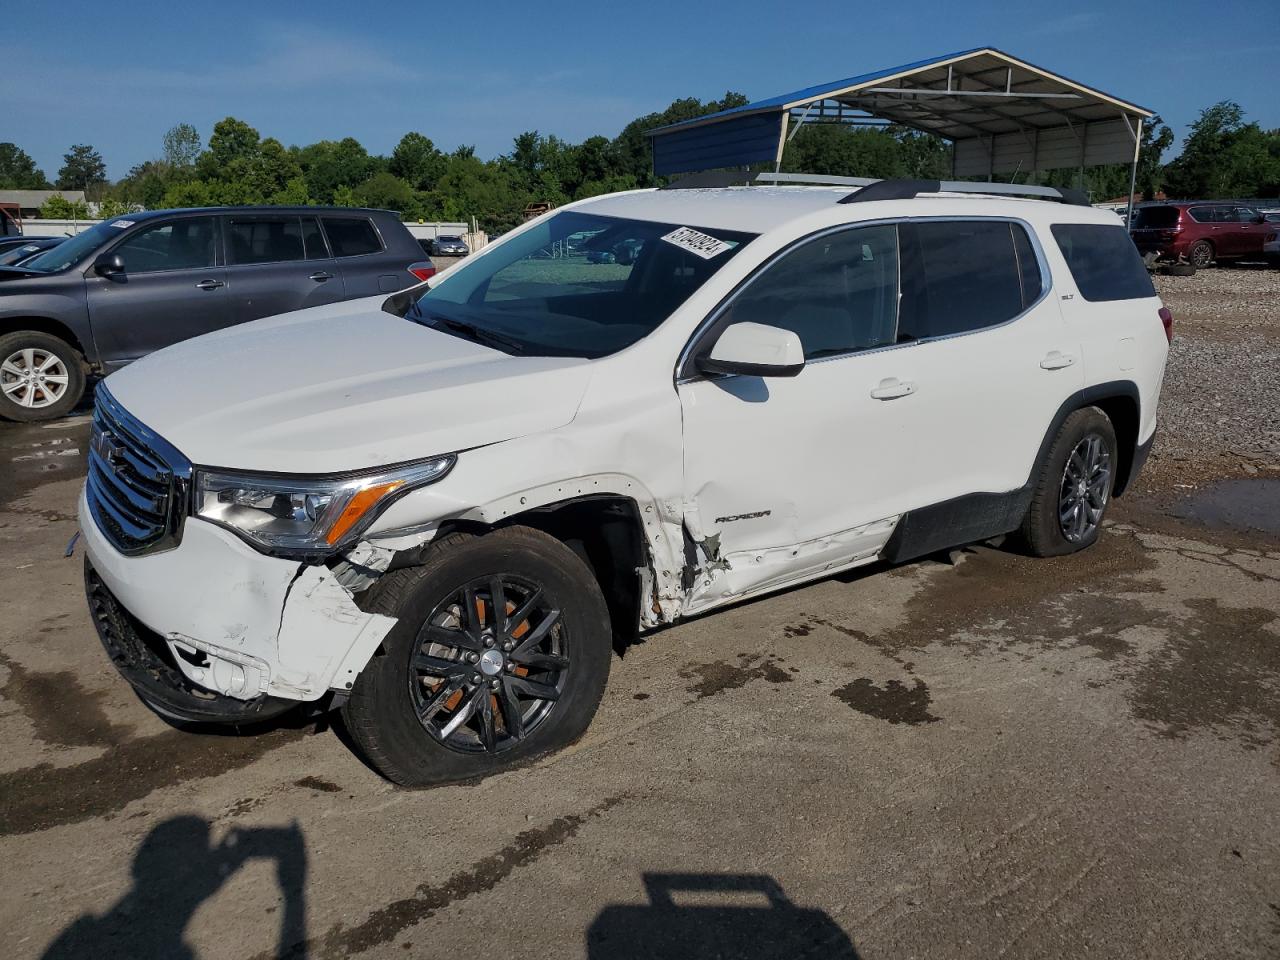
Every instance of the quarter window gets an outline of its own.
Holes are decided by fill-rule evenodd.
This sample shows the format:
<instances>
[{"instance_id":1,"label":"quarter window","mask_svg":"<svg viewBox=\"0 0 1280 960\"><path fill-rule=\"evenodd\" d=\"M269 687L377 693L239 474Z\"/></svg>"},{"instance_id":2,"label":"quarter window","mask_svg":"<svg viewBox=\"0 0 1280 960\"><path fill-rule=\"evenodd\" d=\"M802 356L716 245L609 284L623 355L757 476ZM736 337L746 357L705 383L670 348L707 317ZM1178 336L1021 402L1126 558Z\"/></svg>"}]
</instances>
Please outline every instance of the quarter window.
<instances>
[{"instance_id":1,"label":"quarter window","mask_svg":"<svg viewBox=\"0 0 1280 960\"><path fill-rule=\"evenodd\" d=\"M1005 323L1022 313L1041 296L1043 282L1034 250L1023 226L1010 221L926 221L913 225L919 252L920 284L909 333L918 338L946 336L970 332Z\"/></svg>"},{"instance_id":2,"label":"quarter window","mask_svg":"<svg viewBox=\"0 0 1280 960\"><path fill-rule=\"evenodd\" d=\"M791 330L799 336L807 360L896 343L899 296L898 228L893 224L882 224L846 230L814 239L793 250L768 267L728 308L728 323L754 322Z\"/></svg>"},{"instance_id":3,"label":"quarter window","mask_svg":"<svg viewBox=\"0 0 1280 960\"><path fill-rule=\"evenodd\" d=\"M1135 246L1123 226L1098 224L1053 224L1051 230L1080 292L1084 299L1095 302L1150 298L1156 295L1151 279Z\"/></svg>"},{"instance_id":4,"label":"quarter window","mask_svg":"<svg viewBox=\"0 0 1280 960\"><path fill-rule=\"evenodd\" d=\"M127 272L138 273L207 268L215 265L215 225L213 217L193 217L146 226L124 241L112 251L122 257Z\"/></svg>"},{"instance_id":5,"label":"quarter window","mask_svg":"<svg viewBox=\"0 0 1280 960\"><path fill-rule=\"evenodd\" d=\"M379 238L371 222L367 219L346 217L322 217L324 229L335 257L347 257L379 252L382 248Z\"/></svg>"},{"instance_id":6,"label":"quarter window","mask_svg":"<svg viewBox=\"0 0 1280 960\"><path fill-rule=\"evenodd\" d=\"M1198 223L1213 223L1221 221L1220 208L1216 207L1206 206L1189 208L1188 212L1192 219Z\"/></svg>"}]
</instances>

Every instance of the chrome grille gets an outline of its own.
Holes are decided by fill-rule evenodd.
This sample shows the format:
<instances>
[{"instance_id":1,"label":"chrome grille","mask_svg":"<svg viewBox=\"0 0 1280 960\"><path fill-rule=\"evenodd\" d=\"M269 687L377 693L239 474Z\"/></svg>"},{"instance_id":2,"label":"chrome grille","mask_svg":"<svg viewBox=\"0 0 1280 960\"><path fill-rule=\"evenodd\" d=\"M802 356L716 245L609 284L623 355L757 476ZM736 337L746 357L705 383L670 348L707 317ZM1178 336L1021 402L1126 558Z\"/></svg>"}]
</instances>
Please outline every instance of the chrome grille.
<instances>
[{"instance_id":1,"label":"chrome grille","mask_svg":"<svg viewBox=\"0 0 1280 960\"><path fill-rule=\"evenodd\" d=\"M131 555L169 548L177 544L183 520L190 466L182 455L126 412L102 385L96 391L86 490L88 505L100 529L118 550Z\"/></svg>"}]
</instances>

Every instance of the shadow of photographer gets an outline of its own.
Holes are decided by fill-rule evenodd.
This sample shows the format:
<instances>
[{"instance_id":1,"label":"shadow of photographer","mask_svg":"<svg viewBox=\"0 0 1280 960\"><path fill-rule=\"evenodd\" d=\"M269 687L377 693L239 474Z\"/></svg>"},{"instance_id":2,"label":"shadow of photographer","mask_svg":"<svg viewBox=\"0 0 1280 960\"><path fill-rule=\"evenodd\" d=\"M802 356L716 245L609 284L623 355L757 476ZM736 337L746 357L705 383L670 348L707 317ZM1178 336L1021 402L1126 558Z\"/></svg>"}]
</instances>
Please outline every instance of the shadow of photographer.
<instances>
[{"instance_id":1,"label":"shadow of photographer","mask_svg":"<svg viewBox=\"0 0 1280 960\"><path fill-rule=\"evenodd\" d=\"M305 885L307 861L304 839L299 826L233 829L218 843L212 843L209 822L197 816L177 816L158 824L142 841L133 859L133 887L105 914L84 914L67 927L43 954L43 960L119 956L139 960L194 960L198 956L185 938L186 927L201 904L216 893L239 868L251 860L266 860L275 863L276 879L284 898L277 952L305 940Z\"/></svg>"},{"instance_id":2,"label":"shadow of photographer","mask_svg":"<svg viewBox=\"0 0 1280 960\"><path fill-rule=\"evenodd\" d=\"M600 911L585 936L590 960L669 960L723 958L737 960L764 960L768 958L820 957L824 960L859 960L852 940L826 912L794 905L774 878L757 874L646 873L642 878L649 898L648 905L613 904Z\"/></svg>"}]
</instances>

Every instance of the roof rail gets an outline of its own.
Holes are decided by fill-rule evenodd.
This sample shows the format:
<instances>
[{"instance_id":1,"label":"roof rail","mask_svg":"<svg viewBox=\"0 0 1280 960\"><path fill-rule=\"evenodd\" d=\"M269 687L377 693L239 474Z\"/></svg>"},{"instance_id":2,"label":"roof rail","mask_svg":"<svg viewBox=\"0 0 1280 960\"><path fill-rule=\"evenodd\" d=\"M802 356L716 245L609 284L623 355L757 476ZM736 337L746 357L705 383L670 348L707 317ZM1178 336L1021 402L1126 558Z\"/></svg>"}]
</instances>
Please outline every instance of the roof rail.
<instances>
[{"instance_id":1,"label":"roof rail","mask_svg":"<svg viewBox=\"0 0 1280 960\"><path fill-rule=\"evenodd\" d=\"M1090 206L1087 196L1081 191L1065 188L990 182L919 180L879 180L840 199L839 203L868 202L878 200L913 198L922 193L937 193L941 192L1030 197L1084 206Z\"/></svg>"},{"instance_id":2,"label":"roof rail","mask_svg":"<svg viewBox=\"0 0 1280 960\"><path fill-rule=\"evenodd\" d=\"M925 193L957 193L1029 197L1084 206L1090 206L1087 196L1081 191L1065 188L992 182L946 181L927 179L883 179L816 175L803 173L737 172L709 171L689 175L663 186L659 190L710 189L757 183L850 186L859 188L841 199L839 203L848 203L895 199L909 199Z\"/></svg>"}]
</instances>

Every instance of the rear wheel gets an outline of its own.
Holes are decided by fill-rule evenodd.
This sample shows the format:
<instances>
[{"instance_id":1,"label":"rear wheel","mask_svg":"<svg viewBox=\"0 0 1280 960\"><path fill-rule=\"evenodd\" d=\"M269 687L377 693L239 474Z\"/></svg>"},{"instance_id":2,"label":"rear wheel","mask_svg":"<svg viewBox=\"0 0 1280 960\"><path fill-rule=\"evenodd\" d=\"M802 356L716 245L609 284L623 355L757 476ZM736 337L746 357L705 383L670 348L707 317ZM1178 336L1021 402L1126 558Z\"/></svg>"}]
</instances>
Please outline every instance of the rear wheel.
<instances>
[{"instance_id":1,"label":"rear wheel","mask_svg":"<svg viewBox=\"0 0 1280 960\"><path fill-rule=\"evenodd\" d=\"M1022 540L1033 555L1045 557L1069 554L1086 548L1097 540L1114 485L1118 459L1115 432L1110 420L1099 408L1091 407L1072 412L1062 425L1039 469L1030 506L1021 528Z\"/></svg>"},{"instance_id":2,"label":"rear wheel","mask_svg":"<svg viewBox=\"0 0 1280 960\"><path fill-rule=\"evenodd\" d=\"M1207 267L1214 259L1215 252L1212 244L1205 239L1194 243L1188 250L1187 259L1190 264L1197 268Z\"/></svg>"},{"instance_id":3,"label":"rear wheel","mask_svg":"<svg viewBox=\"0 0 1280 960\"><path fill-rule=\"evenodd\" d=\"M85 388L85 374L79 353L70 345L57 337L38 331L17 331L0 337L0 415L10 420L26 422L53 419L64 415L74 408L81 398Z\"/></svg>"},{"instance_id":4,"label":"rear wheel","mask_svg":"<svg viewBox=\"0 0 1280 960\"><path fill-rule=\"evenodd\" d=\"M475 778L499 771L572 743L587 729L602 696L610 665L611 633L606 603L594 575L566 545L544 533L525 527L508 527L477 538L455 533L434 545L424 565L389 573L374 587L367 608L399 619L356 683L342 713L351 736L368 761L390 780L411 787Z\"/></svg>"}]
</instances>

